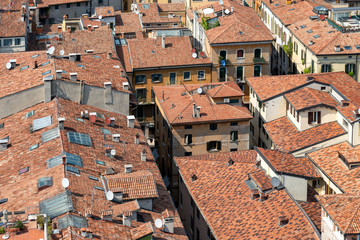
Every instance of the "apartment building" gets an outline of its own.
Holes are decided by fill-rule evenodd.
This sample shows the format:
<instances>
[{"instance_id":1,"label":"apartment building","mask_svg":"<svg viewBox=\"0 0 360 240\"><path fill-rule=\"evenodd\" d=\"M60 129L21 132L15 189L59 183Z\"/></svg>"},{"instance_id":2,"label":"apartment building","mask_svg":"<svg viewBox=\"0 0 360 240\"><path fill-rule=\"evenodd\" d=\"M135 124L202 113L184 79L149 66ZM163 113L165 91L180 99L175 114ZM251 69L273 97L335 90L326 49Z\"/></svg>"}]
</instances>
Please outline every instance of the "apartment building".
<instances>
[{"instance_id":1,"label":"apartment building","mask_svg":"<svg viewBox=\"0 0 360 240\"><path fill-rule=\"evenodd\" d=\"M295 156L304 156L305 153L346 141L355 146L359 144L359 101L357 92L360 86L356 81L343 72L336 73L328 73L263 77L255 78L248 78L247 81L250 87L250 109L254 117L250 124L250 131L251 143L258 146L279 150L291 153Z\"/></svg>"},{"instance_id":2,"label":"apartment building","mask_svg":"<svg viewBox=\"0 0 360 240\"><path fill-rule=\"evenodd\" d=\"M173 156L187 156L218 152L225 152L243 150L249 149L249 121L252 116L244 105L242 99L244 95L240 88L233 81L228 83L202 84L190 84L174 86L154 86L156 110L155 111L155 142L159 157L158 164L164 177L166 176L170 181L172 192L177 203L178 174L173 161Z\"/></svg>"},{"instance_id":3,"label":"apartment building","mask_svg":"<svg viewBox=\"0 0 360 240\"><path fill-rule=\"evenodd\" d=\"M175 161L179 171L179 205L178 210L183 222L184 227L190 239L267 239L271 238L282 239L320 239L320 234L316 227L307 214L287 190L281 186L274 187L265 172L256 167L256 154L255 150L212 154L187 157L176 157Z\"/></svg>"},{"instance_id":4,"label":"apartment building","mask_svg":"<svg viewBox=\"0 0 360 240\"><path fill-rule=\"evenodd\" d=\"M49 238L66 239L69 235L83 238L110 239L151 239L153 235L163 239L173 238L178 239L187 239L178 214L162 180L160 173L138 123L133 116L119 114L90 106L59 98L40 103L1 119L0 148L2 160L0 187L3 189L1 203L4 210L1 220L8 229L18 220L35 228L39 213L49 218L46 224L53 229ZM9 230L10 238L26 237L27 232L14 234ZM155 219L165 226L161 229L154 226ZM132 182L131 187L127 182Z\"/></svg>"},{"instance_id":5,"label":"apartment building","mask_svg":"<svg viewBox=\"0 0 360 240\"><path fill-rule=\"evenodd\" d=\"M192 11L192 14L187 16L188 25L192 31L194 36L197 48L210 58L213 63L213 79L218 78L220 82L229 81L237 81L247 97L244 102L248 103L249 90L245 83L245 77L268 75L270 74L271 45L273 38L271 34L251 8L243 6L236 2L225 0L221 6L218 2L197 9Z\"/></svg>"},{"instance_id":6,"label":"apartment building","mask_svg":"<svg viewBox=\"0 0 360 240\"><path fill-rule=\"evenodd\" d=\"M193 57L192 45L189 37L162 37L158 38L134 39L122 39L121 45L117 45L117 53L124 66L126 72L138 102L138 107L134 109L134 113L141 124L147 138L154 139L155 134L154 129L155 117L155 96L152 88L156 86L175 85L177 84L210 83L213 81L211 75L211 62L209 58L205 57Z\"/></svg>"}]
</instances>

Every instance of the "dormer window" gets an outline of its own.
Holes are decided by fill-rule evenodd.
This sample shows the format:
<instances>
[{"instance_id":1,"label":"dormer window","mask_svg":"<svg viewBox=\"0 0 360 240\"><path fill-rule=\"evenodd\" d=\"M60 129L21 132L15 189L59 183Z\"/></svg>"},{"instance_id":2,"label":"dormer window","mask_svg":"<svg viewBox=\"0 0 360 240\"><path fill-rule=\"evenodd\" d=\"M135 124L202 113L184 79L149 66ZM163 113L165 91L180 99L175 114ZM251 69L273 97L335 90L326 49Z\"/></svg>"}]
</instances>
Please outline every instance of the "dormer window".
<instances>
[{"instance_id":1,"label":"dormer window","mask_svg":"<svg viewBox=\"0 0 360 240\"><path fill-rule=\"evenodd\" d=\"M308 124L320 124L321 122L321 112L319 111L310 111L312 112L308 112Z\"/></svg>"}]
</instances>

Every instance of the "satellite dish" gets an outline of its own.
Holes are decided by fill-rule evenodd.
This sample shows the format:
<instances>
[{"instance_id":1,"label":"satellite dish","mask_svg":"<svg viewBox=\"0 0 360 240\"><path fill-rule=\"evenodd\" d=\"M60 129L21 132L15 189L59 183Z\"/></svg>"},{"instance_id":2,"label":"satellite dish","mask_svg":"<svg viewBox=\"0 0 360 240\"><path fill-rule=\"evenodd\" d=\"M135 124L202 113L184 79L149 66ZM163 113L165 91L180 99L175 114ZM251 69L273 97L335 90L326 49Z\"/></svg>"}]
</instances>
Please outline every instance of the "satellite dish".
<instances>
[{"instance_id":1,"label":"satellite dish","mask_svg":"<svg viewBox=\"0 0 360 240\"><path fill-rule=\"evenodd\" d=\"M96 116L95 115L91 115L90 118L90 122L95 123L96 121Z\"/></svg>"},{"instance_id":2,"label":"satellite dish","mask_svg":"<svg viewBox=\"0 0 360 240\"><path fill-rule=\"evenodd\" d=\"M106 194L106 196L107 200L112 201L114 198L114 193L112 191L108 191Z\"/></svg>"},{"instance_id":3,"label":"satellite dish","mask_svg":"<svg viewBox=\"0 0 360 240\"><path fill-rule=\"evenodd\" d=\"M230 13L229 9L226 9L225 12L225 14L229 14Z\"/></svg>"},{"instance_id":4,"label":"satellite dish","mask_svg":"<svg viewBox=\"0 0 360 240\"><path fill-rule=\"evenodd\" d=\"M66 188L69 186L69 180L67 178L63 178L62 181L62 185L65 189Z\"/></svg>"},{"instance_id":5,"label":"satellite dish","mask_svg":"<svg viewBox=\"0 0 360 240\"><path fill-rule=\"evenodd\" d=\"M197 87L197 92L198 94L202 94L203 90L200 86L198 89Z\"/></svg>"},{"instance_id":6,"label":"satellite dish","mask_svg":"<svg viewBox=\"0 0 360 240\"><path fill-rule=\"evenodd\" d=\"M10 62L7 62L6 65L6 69L10 70L11 68L12 67Z\"/></svg>"},{"instance_id":7,"label":"satellite dish","mask_svg":"<svg viewBox=\"0 0 360 240\"><path fill-rule=\"evenodd\" d=\"M62 57L63 56L65 52L63 51L65 50L60 50L59 53Z\"/></svg>"},{"instance_id":8,"label":"satellite dish","mask_svg":"<svg viewBox=\"0 0 360 240\"><path fill-rule=\"evenodd\" d=\"M272 177L271 179L271 183L273 187L277 187L281 184L279 179L276 177Z\"/></svg>"},{"instance_id":9,"label":"satellite dish","mask_svg":"<svg viewBox=\"0 0 360 240\"><path fill-rule=\"evenodd\" d=\"M192 57L195 58L197 58L197 54L196 53L192 53Z\"/></svg>"},{"instance_id":10,"label":"satellite dish","mask_svg":"<svg viewBox=\"0 0 360 240\"><path fill-rule=\"evenodd\" d=\"M102 20L100 19L104 18L100 15L98 17L98 19Z\"/></svg>"},{"instance_id":11,"label":"satellite dish","mask_svg":"<svg viewBox=\"0 0 360 240\"><path fill-rule=\"evenodd\" d=\"M111 121L112 120L108 117L105 118L105 123L108 125L110 125Z\"/></svg>"},{"instance_id":12,"label":"satellite dish","mask_svg":"<svg viewBox=\"0 0 360 240\"><path fill-rule=\"evenodd\" d=\"M116 155L116 150L114 149L113 148L110 152L111 155L114 156Z\"/></svg>"},{"instance_id":13,"label":"satellite dish","mask_svg":"<svg viewBox=\"0 0 360 240\"><path fill-rule=\"evenodd\" d=\"M162 228L163 224L163 221L161 219L157 219L156 218L155 223L156 228Z\"/></svg>"},{"instance_id":14,"label":"satellite dish","mask_svg":"<svg viewBox=\"0 0 360 240\"><path fill-rule=\"evenodd\" d=\"M54 53L55 49L55 47L53 46L48 49L48 53L51 55Z\"/></svg>"}]
</instances>

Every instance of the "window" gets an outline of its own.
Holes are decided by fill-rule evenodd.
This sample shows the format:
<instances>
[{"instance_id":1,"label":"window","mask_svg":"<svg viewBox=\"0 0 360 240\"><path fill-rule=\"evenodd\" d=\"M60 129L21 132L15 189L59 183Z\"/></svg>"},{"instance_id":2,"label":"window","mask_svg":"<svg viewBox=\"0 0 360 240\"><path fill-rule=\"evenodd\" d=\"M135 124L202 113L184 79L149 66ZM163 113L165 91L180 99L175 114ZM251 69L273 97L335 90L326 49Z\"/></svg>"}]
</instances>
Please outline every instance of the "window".
<instances>
[{"instance_id":1,"label":"window","mask_svg":"<svg viewBox=\"0 0 360 240\"><path fill-rule=\"evenodd\" d=\"M197 79L200 80L205 79L205 71L203 70L199 71L198 70L198 75Z\"/></svg>"},{"instance_id":2,"label":"window","mask_svg":"<svg viewBox=\"0 0 360 240\"><path fill-rule=\"evenodd\" d=\"M185 72L183 72L183 80L191 80L191 75L189 71Z\"/></svg>"},{"instance_id":3,"label":"window","mask_svg":"<svg viewBox=\"0 0 360 240\"><path fill-rule=\"evenodd\" d=\"M239 149L235 148L233 148L229 150L231 151L229 152L237 151Z\"/></svg>"},{"instance_id":4,"label":"window","mask_svg":"<svg viewBox=\"0 0 360 240\"><path fill-rule=\"evenodd\" d=\"M29 151L31 151L39 147L39 144L34 144L36 145L33 145L29 147Z\"/></svg>"},{"instance_id":5,"label":"window","mask_svg":"<svg viewBox=\"0 0 360 240\"><path fill-rule=\"evenodd\" d=\"M66 3L66 8L70 8L70 3L68 3L67 5Z\"/></svg>"},{"instance_id":6,"label":"window","mask_svg":"<svg viewBox=\"0 0 360 240\"><path fill-rule=\"evenodd\" d=\"M244 58L244 50L242 49L238 50L237 51L237 58Z\"/></svg>"},{"instance_id":7,"label":"window","mask_svg":"<svg viewBox=\"0 0 360 240\"><path fill-rule=\"evenodd\" d=\"M85 146L90 146L92 145L90 137L88 134L79 133L75 132L67 132L68 138L71 143L74 143L79 144Z\"/></svg>"},{"instance_id":8,"label":"window","mask_svg":"<svg viewBox=\"0 0 360 240\"><path fill-rule=\"evenodd\" d=\"M152 82L157 83L162 82L162 74L153 74L151 75L152 79Z\"/></svg>"},{"instance_id":9,"label":"window","mask_svg":"<svg viewBox=\"0 0 360 240\"><path fill-rule=\"evenodd\" d=\"M227 54L226 50L221 50L219 54L221 58L221 60L226 60L227 59L226 56L227 58Z\"/></svg>"},{"instance_id":10,"label":"window","mask_svg":"<svg viewBox=\"0 0 360 240\"><path fill-rule=\"evenodd\" d=\"M254 77L261 76L261 65L255 65L254 68Z\"/></svg>"},{"instance_id":11,"label":"window","mask_svg":"<svg viewBox=\"0 0 360 240\"><path fill-rule=\"evenodd\" d=\"M170 79L169 83L170 81L170 85L172 85L176 84L176 73L170 73L169 77Z\"/></svg>"},{"instance_id":12,"label":"window","mask_svg":"<svg viewBox=\"0 0 360 240\"><path fill-rule=\"evenodd\" d=\"M308 124L316 124L316 123L320 124L321 122L321 112L319 111L315 112L308 112Z\"/></svg>"},{"instance_id":13,"label":"window","mask_svg":"<svg viewBox=\"0 0 360 240\"><path fill-rule=\"evenodd\" d=\"M321 67L321 71L322 73L327 72L331 72L331 65L329 64L323 64Z\"/></svg>"},{"instance_id":14,"label":"window","mask_svg":"<svg viewBox=\"0 0 360 240\"><path fill-rule=\"evenodd\" d=\"M238 139L238 131L231 131L230 134L230 140L233 141L237 141Z\"/></svg>"},{"instance_id":15,"label":"window","mask_svg":"<svg viewBox=\"0 0 360 240\"><path fill-rule=\"evenodd\" d=\"M185 152L185 154L183 155L188 156L192 156L192 152Z\"/></svg>"},{"instance_id":16,"label":"window","mask_svg":"<svg viewBox=\"0 0 360 240\"><path fill-rule=\"evenodd\" d=\"M145 101L146 99L146 88L139 88L141 89L136 89L135 92L135 97L136 97L138 101Z\"/></svg>"},{"instance_id":17,"label":"window","mask_svg":"<svg viewBox=\"0 0 360 240\"><path fill-rule=\"evenodd\" d=\"M238 122L232 122L231 121L230 126L238 126Z\"/></svg>"},{"instance_id":18,"label":"window","mask_svg":"<svg viewBox=\"0 0 360 240\"><path fill-rule=\"evenodd\" d=\"M15 45L20 45L21 43L21 39L20 38L16 38L15 41Z\"/></svg>"},{"instance_id":19,"label":"window","mask_svg":"<svg viewBox=\"0 0 360 240\"><path fill-rule=\"evenodd\" d=\"M220 151L221 149L221 141L209 141L211 142L207 142L207 151Z\"/></svg>"},{"instance_id":20,"label":"window","mask_svg":"<svg viewBox=\"0 0 360 240\"><path fill-rule=\"evenodd\" d=\"M220 67L219 70L219 80L220 82L224 82L226 81L226 77L227 71L226 67Z\"/></svg>"},{"instance_id":21,"label":"window","mask_svg":"<svg viewBox=\"0 0 360 240\"><path fill-rule=\"evenodd\" d=\"M185 125L185 127L183 128L188 129L192 129L192 125Z\"/></svg>"},{"instance_id":22,"label":"window","mask_svg":"<svg viewBox=\"0 0 360 240\"><path fill-rule=\"evenodd\" d=\"M80 174L80 172L78 168L68 165L66 165L66 171L68 171L76 174Z\"/></svg>"},{"instance_id":23,"label":"window","mask_svg":"<svg viewBox=\"0 0 360 240\"><path fill-rule=\"evenodd\" d=\"M95 161L97 164L105 166L106 165L104 161L96 160Z\"/></svg>"},{"instance_id":24,"label":"window","mask_svg":"<svg viewBox=\"0 0 360 240\"><path fill-rule=\"evenodd\" d=\"M191 134L187 134L186 136L185 134L184 143L185 144L187 145L192 144L192 135Z\"/></svg>"},{"instance_id":25,"label":"window","mask_svg":"<svg viewBox=\"0 0 360 240\"><path fill-rule=\"evenodd\" d=\"M77 2L77 7L80 7L81 5L81 3L79 2Z\"/></svg>"},{"instance_id":26,"label":"window","mask_svg":"<svg viewBox=\"0 0 360 240\"><path fill-rule=\"evenodd\" d=\"M261 49L255 49L254 52L254 58L261 58Z\"/></svg>"},{"instance_id":27,"label":"window","mask_svg":"<svg viewBox=\"0 0 360 240\"><path fill-rule=\"evenodd\" d=\"M211 124L210 125L210 131L218 130L217 129L217 124L215 123Z\"/></svg>"},{"instance_id":28,"label":"window","mask_svg":"<svg viewBox=\"0 0 360 240\"><path fill-rule=\"evenodd\" d=\"M0 129L4 128L4 123L1 123L0 125Z\"/></svg>"},{"instance_id":29,"label":"window","mask_svg":"<svg viewBox=\"0 0 360 240\"><path fill-rule=\"evenodd\" d=\"M243 76L244 72L243 70L243 66L238 66L236 72L236 78L242 80L243 80Z\"/></svg>"},{"instance_id":30,"label":"window","mask_svg":"<svg viewBox=\"0 0 360 240\"><path fill-rule=\"evenodd\" d=\"M14 45L12 43L12 39L4 39L4 46L9 46Z\"/></svg>"},{"instance_id":31,"label":"window","mask_svg":"<svg viewBox=\"0 0 360 240\"><path fill-rule=\"evenodd\" d=\"M44 178L40 178L38 181L38 187L39 189L44 187L48 187L53 185L53 178L51 177L42 177Z\"/></svg>"},{"instance_id":32,"label":"window","mask_svg":"<svg viewBox=\"0 0 360 240\"><path fill-rule=\"evenodd\" d=\"M42 143L48 142L49 141L58 137L60 137L60 133L58 128L57 127L42 133L41 136Z\"/></svg>"},{"instance_id":33,"label":"window","mask_svg":"<svg viewBox=\"0 0 360 240\"><path fill-rule=\"evenodd\" d=\"M56 11L57 10L59 9L59 5L54 5Z\"/></svg>"},{"instance_id":34,"label":"window","mask_svg":"<svg viewBox=\"0 0 360 240\"><path fill-rule=\"evenodd\" d=\"M345 71L348 75L351 71L354 75L355 73L355 64L346 64L345 67Z\"/></svg>"},{"instance_id":35,"label":"window","mask_svg":"<svg viewBox=\"0 0 360 240\"><path fill-rule=\"evenodd\" d=\"M146 76L144 75L136 75L135 78L135 84L142 84L146 83Z\"/></svg>"}]
</instances>

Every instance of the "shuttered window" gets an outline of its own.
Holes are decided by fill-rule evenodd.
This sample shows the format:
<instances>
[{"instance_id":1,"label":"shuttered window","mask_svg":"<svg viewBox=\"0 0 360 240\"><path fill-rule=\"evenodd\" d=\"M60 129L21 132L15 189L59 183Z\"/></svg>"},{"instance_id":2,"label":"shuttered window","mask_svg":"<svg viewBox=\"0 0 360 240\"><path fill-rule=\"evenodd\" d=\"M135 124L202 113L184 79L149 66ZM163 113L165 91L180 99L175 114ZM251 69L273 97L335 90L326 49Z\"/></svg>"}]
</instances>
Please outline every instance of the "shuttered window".
<instances>
[{"instance_id":1,"label":"shuttered window","mask_svg":"<svg viewBox=\"0 0 360 240\"><path fill-rule=\"evenodd\" d=\"M315 112L308 112L308 124L313 124L317 123L320 124L321 122L321 112L319 111Z\"/></svg>"}]
</instances>

